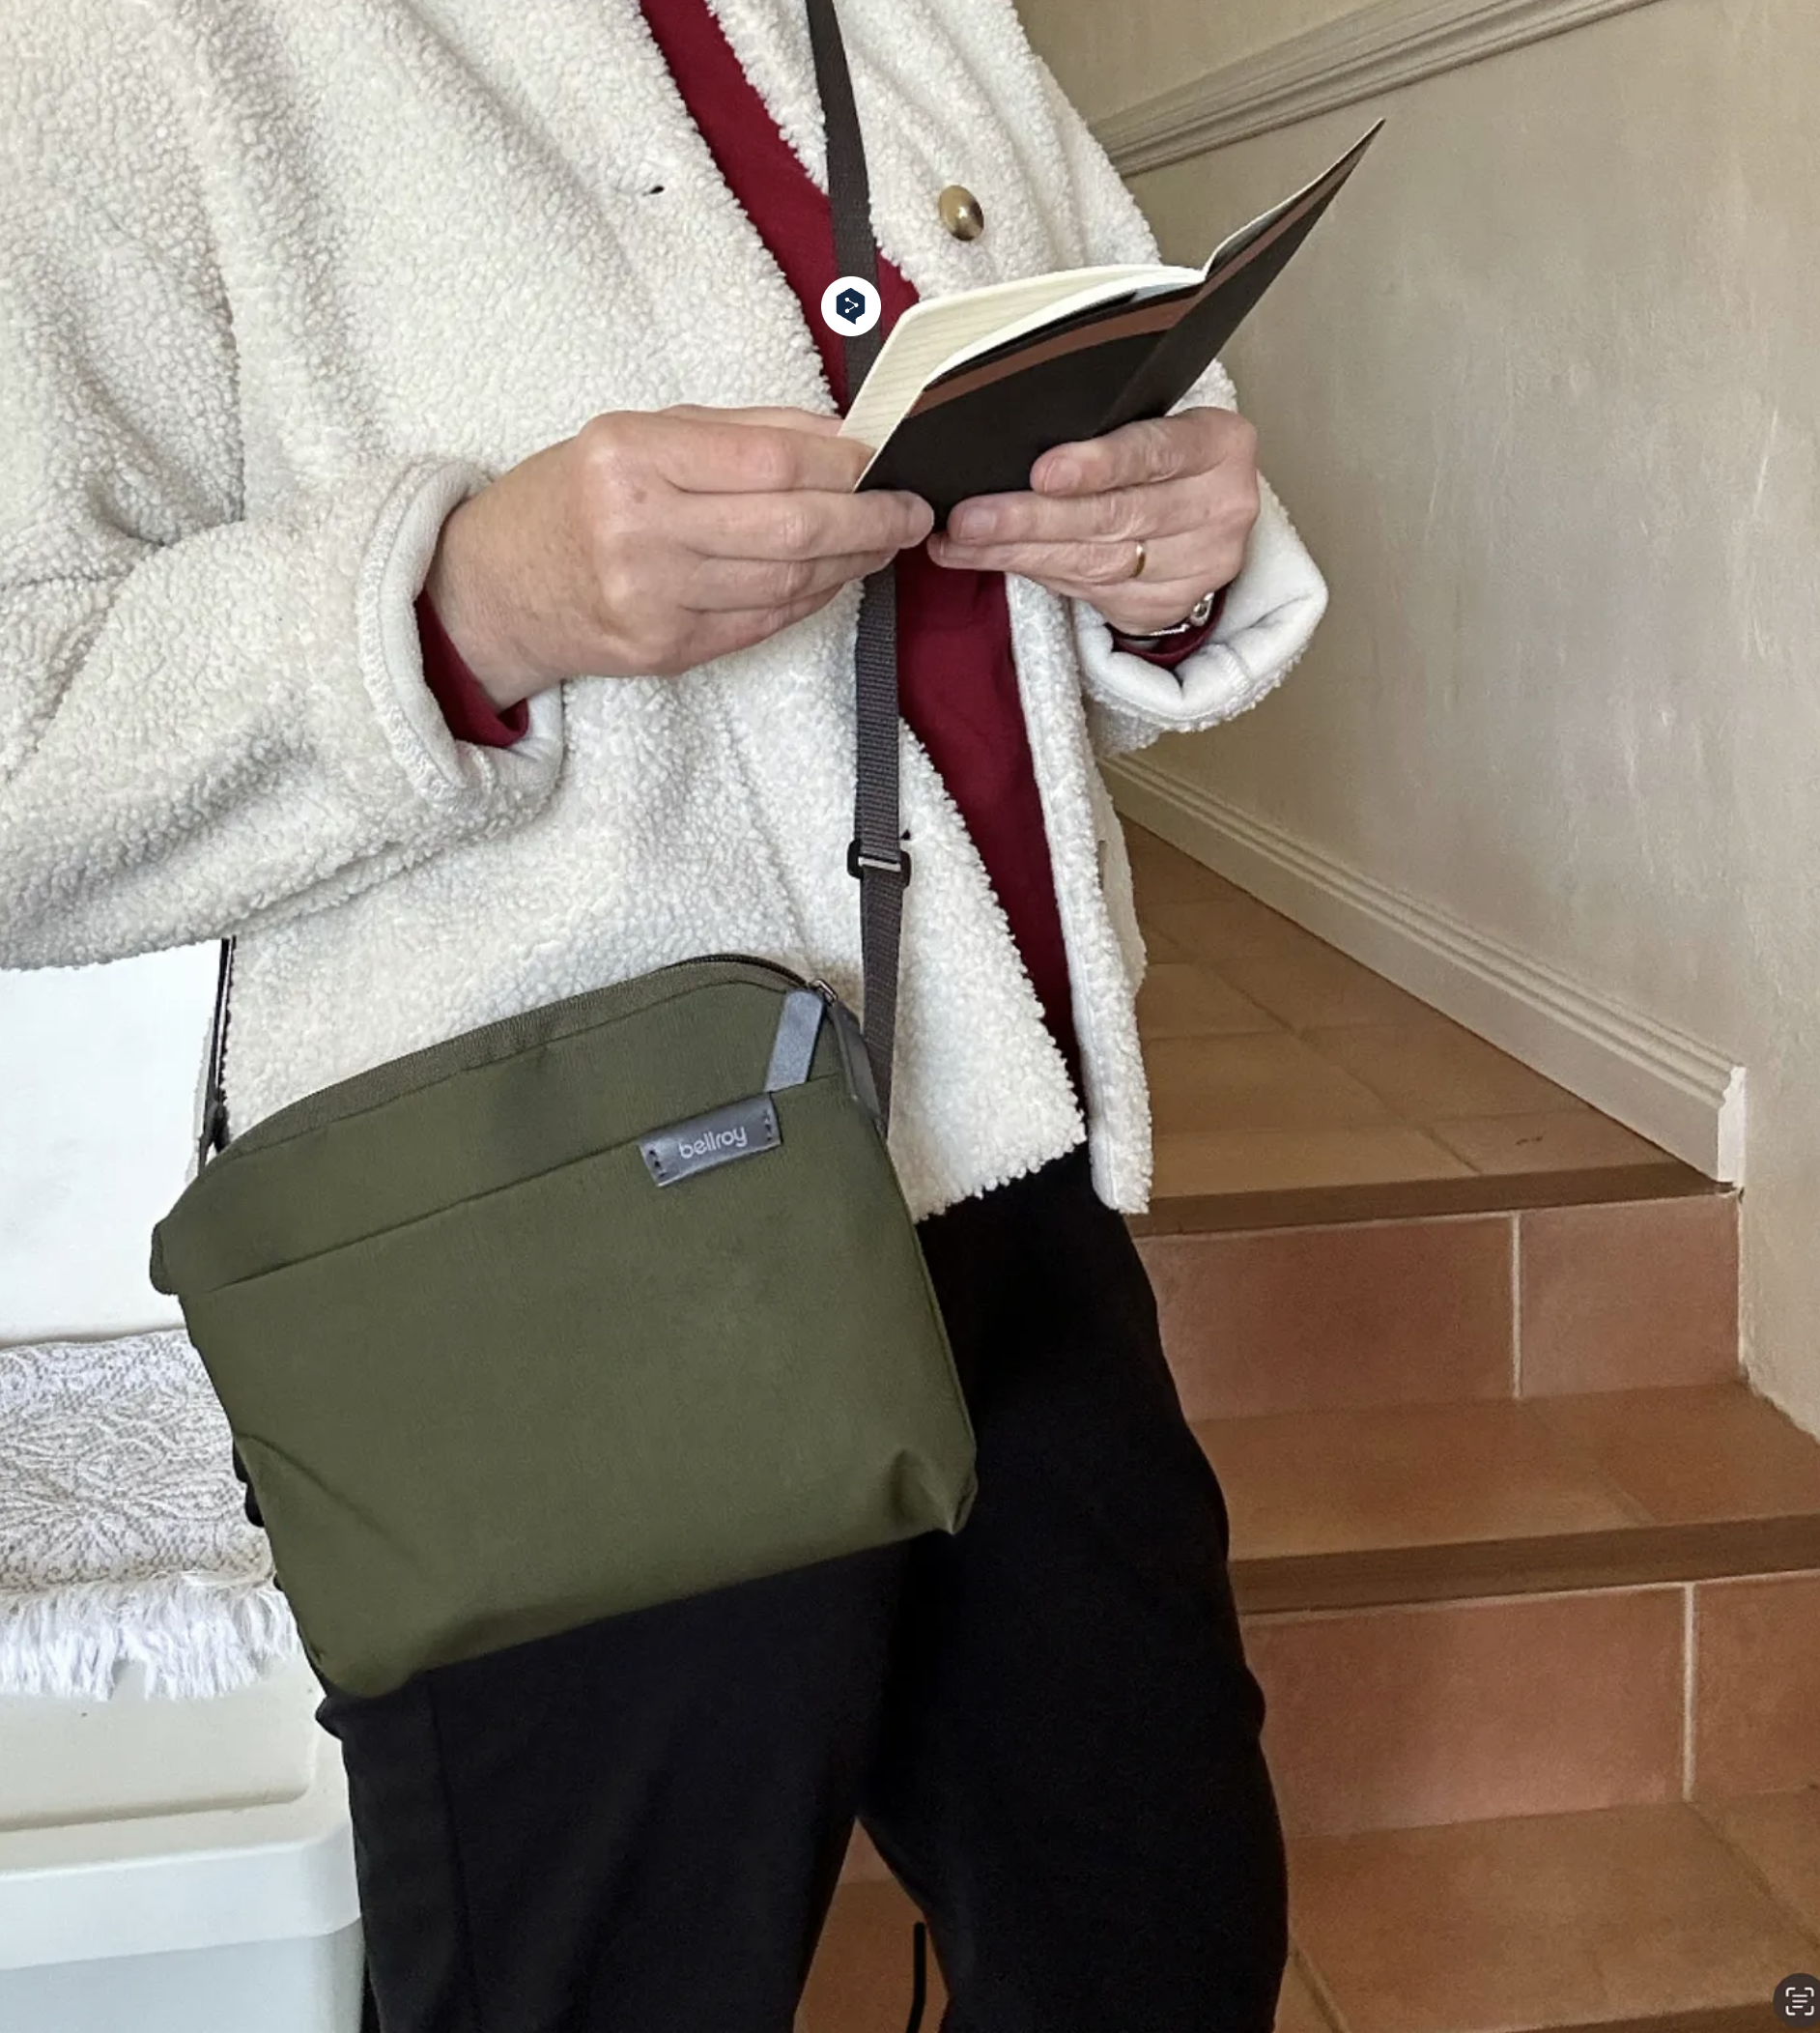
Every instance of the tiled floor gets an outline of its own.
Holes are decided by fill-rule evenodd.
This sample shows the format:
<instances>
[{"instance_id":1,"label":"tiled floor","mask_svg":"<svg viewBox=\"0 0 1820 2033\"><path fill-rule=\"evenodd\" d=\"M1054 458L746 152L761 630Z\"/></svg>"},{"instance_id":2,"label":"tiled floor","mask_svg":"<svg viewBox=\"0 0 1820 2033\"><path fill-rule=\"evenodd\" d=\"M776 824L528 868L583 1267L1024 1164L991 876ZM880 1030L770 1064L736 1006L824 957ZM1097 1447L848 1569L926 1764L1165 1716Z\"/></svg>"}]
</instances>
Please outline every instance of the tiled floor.
<instances>
[{"instance_id":1,"label":"tiled floor","mask_svg":"<svg viewBox=\"0 0 1820 2033\"><path fill-rule=\"evenodd\" d=\"M1779 2024L1768 2001L1782 1977L1820 1965L1820 1791L1805 1790L1697 1806L1670 1803L1293 1840L1289 1858L1296 1948L1279 2007L1276 2033L1530 2033L1532 2029L1631 2028L1663 2015L1665 2029L1745 2024ZM898 2033L907 2021L912 1904L894 1884L845 1884L838 1894L797 2033ZM940 2022L939 1983L933 1972L924 2033Z\"/></svg>"},{"instance_id":2,"label":"tiled floor","mask_svg":"<svg viewBox=\"0 0 1820 2033\"><path fill-rule=\"evenodd\" d=\"M1232 1557L1237 1561L1621 1530L1635 1525L1673 1525L1820 1513L1820 1449L1778 1410L1734 1382L1692 1388L1457 1404L1407 1405L1196 1421L1196 1430L1216 1468L1232 1517Z\"/></svg>"},{"instance_id":3,"label":"tiled floor","mask_svg":"<svg viewBox=\"0 0 1820 2033\"><path fill-rule=\"evenodd\" d=\"M1820 1446L1739 1382L1553 1399L1318 1412L1198 1423L1231 1507L1234 1568L1250 1662L1268 1699L1266 1742L1286 1826L1293 1836L1348 1835L1367 1830L1820 1787L1820 1710L1810 1697L1820 1660Z\"/></svg>"},{"instance_id":4,"label":"tiled floor","mask_svg":"<svg viewBox=\"0 0 1820 2033\"><path fill-rule=\"evenodd\" d=\"M1699 2012L1758 2005L1765 2030L1777 2021L1768 2002L1782 1977L1815 1967L1820 1913L1814 1898L1820 1818L1813 1794L1731 1809L1731 1841L1696 1810L1678 1804L1398 1830L1292 1844L1292 1902L1298 1949L1331 1998L1347 2033L1512 2033L1512 2029L1631 2026L1664 2013L1681 2028Z\"/></svg>"},{"instance_id":5,"label":"tiled floor","mask_svg":"<svg viewBox=\"0 0 1820 2033\"><path fill-rule=\"evenodd\" d=\"M1158 1199L1586 1173L1661 1175L1673 1158L1252 899L1155 836L1129 824L1126 834L1151 966L1139 1009L1155 1101Z\"/></svg>"},{"instance_id":6,"label":"tiled floor","mask_svg":"<svg viewBox=\"0 0 1820 2033\"><path fill-rule=\"evenodd\" d=\"M797 2016L795 2033L904 2033L912 2003L912 1931L919 1912L893 1879L842 1884L822 1936L810 1980ZM932 1952L927 1962L929 1984L922 2033L934 2033L946 2005L946 1994Z\"/></svg>"}]
</instances>

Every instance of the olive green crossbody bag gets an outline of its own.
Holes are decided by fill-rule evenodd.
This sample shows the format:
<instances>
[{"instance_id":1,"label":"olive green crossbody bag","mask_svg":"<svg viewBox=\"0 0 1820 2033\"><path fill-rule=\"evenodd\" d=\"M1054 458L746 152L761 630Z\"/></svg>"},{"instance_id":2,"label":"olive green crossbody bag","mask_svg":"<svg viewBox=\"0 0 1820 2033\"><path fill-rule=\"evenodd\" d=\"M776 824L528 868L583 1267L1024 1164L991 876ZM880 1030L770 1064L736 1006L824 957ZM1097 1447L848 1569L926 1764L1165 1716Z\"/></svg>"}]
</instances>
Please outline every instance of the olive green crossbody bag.
<instances>
[{"instance_id":1,"label":"olive green crossbody bag","mask_svg":"<svg viewBox=\"0 0 1820 2033\"><path fill-rule=\"evenodd\" d=\"M326 1682L356 1695L385 1692L415 1673L629 1611L964 1523L974 1493L974 1438L914 1226L886 1147L902 889L910 874L899 833L895 610L890 570L867 583L857 656L858 822L848 864L860 882L866 1021L863 1029L831 989L750 956L708 956L504 1019L360 1074L277 1111L230 1142L221 1085L234 944L223 947L197 1174L153 1235L152 1282L174 1295L227 1414L308 1652ZM809 0L842 272L876 276L864 155L831 0ZM849 387L862 383L876 338L848 341Z\"/></svg>"}]
</instances>

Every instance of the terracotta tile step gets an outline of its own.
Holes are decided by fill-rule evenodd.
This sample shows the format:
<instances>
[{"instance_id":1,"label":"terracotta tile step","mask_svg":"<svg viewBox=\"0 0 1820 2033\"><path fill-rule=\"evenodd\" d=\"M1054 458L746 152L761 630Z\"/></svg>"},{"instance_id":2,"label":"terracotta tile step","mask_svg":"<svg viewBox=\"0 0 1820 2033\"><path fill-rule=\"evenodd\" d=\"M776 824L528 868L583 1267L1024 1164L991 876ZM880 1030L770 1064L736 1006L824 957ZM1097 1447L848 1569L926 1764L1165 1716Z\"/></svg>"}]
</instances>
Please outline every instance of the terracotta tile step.
<instances>
[{"instance_id":1,"label":"terracotta tile step","mask_svg":"<svg viewBox=\"0 0 1820 2033\"><path fill-rule=\"evenodd\" d=\"M1359 1609L1529 1594L1550 1594L1820 1570L1820 1519L1806 1516L1694 1526L1638 1527L1627 1532L1565 1534L1462 1545L1234 1562L1235 1591L1242 1613L1253 1615L1296 1611Z\"/></svg>"},{"instance_id":2,"label":"terracotta tile step","mask_svg":"<svg viewBox=\"0 0 1820 2033\"><path fill-rule=\"evenodd\" d=\"M1577 2027L1541 2029L1541 2033L1769 2033L1786 2023L1772 2009L1759 2004L1747 2005L1612 2021L1607 2020Z\"/></svg>"},{"instance_id":3,"label":"terracotta tile step","mask_svg":"<svg viewBox=\"0 0 1820 2033\"><path fill-rule=\"evenodd\" d=\"M1292 1842L1292 1913L1297 1955L1309 1985L1343 2033L1764 2033L1782 2023L1771 2001L1782 1978L1820 1966L1820 1797L1809 1793L1778 1803L1777 1868L1765 1868L1762 1831L1771 1819L1668 1804Z\"/></svg>"},{"instance_id":4,"label":"terracotta tile step","mask_svg":"<svg viewBox=\"0 0 1820 2033\"><path fill-rule=\"evenodd\" d=\"M1767 2033L1783 2023L1770 2001L1783 1977L1820 1969L1820 1791L1744 1797L1698 1809L1676 1803L1291 1842L1293 1957L1278 2013L1277 2033ZM900 2033L909 2010L911 1903L894 1883L844 1885L838 1894L798 2022L798 2033ZM932 1960L927 2030L940 2021L940 1978Z\"/></svg>"},{"instance_id":5,"label":"terracotta tile step","mask_svg":"<svg viewBox=\"0 0 1820 2033\"><path fill-rule=\"evenodd\" d=\"M1685 2013L1676 2012L1650 2018L1607 2021L1576 2027L1544 2029L1544 2033L1771 2033L1772 2028L1779 2029L1785 2022L1773 2009L1757 2004Z\"/></svg>"},{"instance_id":6,"label":"terracotta tile step","mask_svg":"<svg viewBox=\"0 0 1820 2033\"><path fill-rule=\"evenodd\" d=\"M1330 1834L1820 1787L1820 1446L1740 1383L1693 1389L1203 1422L1197 1430L1222 1478L1232 1522L1232 1567L1251 1665L1267 1697L1266 1741L1286 1827L1295 1834ZM848 1877L883 1881L884 1865L856 1837Z\"/></svg>"},{"instance_id":7,"label":"terracotta tile step","mask_svg":"<svg viewBox=\"0 0 1820 2033\"><path fill-rule=\"evenodd\" d=\"M1307 1227L1140 1237L1138 1246L1156 1294L1166 1351L1189 1417L1230 1419L1291 1412L1554 1397L1593 1392L1721 1383L1738 1375L1738 1197L1709 1193L1663 1199Z\"/></svg>"},{"instance_id":8,"label":"terracotta tile step","mask_svg":"<svg viewBox=\"0 0 1820 2033\"><path fill-rule=\"evenodd\" d=\"M1608 1204L1684 1197L1721 1196L1727 1191L1679 1161L1623 1168L1581 1168L1492 1176L1477 1174L1288 1188L1260 1188L1224 1193L1157 1194L1148 1214L1126 1217L1134 1235L1197 1234L1385 1220L1560 1206Z\"/></svg>"},{"instance_id":9,"label":"terracotta tile step","mask_svg":"<svg viewBox=\"0 0 1820 2033\"><path fill-rule=\"evenodd\" d=\"M1240 1606L1252 1612L1331 1609L1687 1582L1820 1568L1820 1446L1742 1381L1550 1398L1300 1412L1194 1423L1220 1478L1232 1520L1231 1557Z\"/></svg>"},{"instance_id":10,"label":"terracotta tile step","mask_svg":"<svg viewBox=\"0 0 1820 2033\"><path fill-rule=\"evenodd\" d=\"M878 1882L844 1882L838 1891L795 2022L795 2033L904 2033L913 2002L911 1942L918 1910L893 1879ZM922 2033L936 2033L946 2003L946 1992L933 1953L927 1959L928 1987Z\"/></svg>"},{"instance_id":11,"label":"terracotta tile step","mask_svg":"<svg viewBox=\"0 0 1820 2033\"><path fill-rule=\"evenodd\" d=\"M1150 961L1136 1009L1155 1119L1155 1232L1370 1218L1699 1191L1704 1182L1655 1145L1140 827L1125 829L1137 907Z\"/></svg>"},{"instance_id":12,"label":"terracotta tile step","mask_svg":"<svg viewBox=\"0 0 1820 2033\"><path fill-rule=\"evenodd\" d=\"M1287 1828L1325 1834L1680 1800L1764 1787L1820 1785L1820 1709L1808 1693L1820 1673L1820 1446L1742 1385L1544 1400L1276 1416L1196 1427L1221 1477L1232 1520L1232 1568L1251 1664L1267 1697L1266 1743Z\"/></svg>"},{"instance_id":13,"label":"terracotta tile step","mask_svg":"<svg viewBox=\"0 0 1820 2033\"><path fill-rule=\"evenodd\" d=\"M1656 1589L1479 1600L1314 1616L1249 1617L1243 1624L1247 1658L1265 1697L1265 1743L1285 1829L1294 1836L1337 1835L1682 1799L1688 1779L1687 1590ZM1764 1730L1720 1692L1711 1703L1716 1739L1761 1736ZM1792 1718L1781 1725L1817 1746Z\"/></svg>"}]
</instances>

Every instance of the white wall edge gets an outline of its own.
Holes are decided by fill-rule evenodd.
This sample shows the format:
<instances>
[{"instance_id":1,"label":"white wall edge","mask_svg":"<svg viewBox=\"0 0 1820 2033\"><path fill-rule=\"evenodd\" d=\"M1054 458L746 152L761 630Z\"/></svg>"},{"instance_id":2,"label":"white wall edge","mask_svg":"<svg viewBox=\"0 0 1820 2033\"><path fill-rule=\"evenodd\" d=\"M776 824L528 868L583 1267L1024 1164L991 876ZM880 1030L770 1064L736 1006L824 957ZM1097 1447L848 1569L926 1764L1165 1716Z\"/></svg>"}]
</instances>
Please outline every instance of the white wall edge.
<instances>
[{"instance_id":1,"label":"white wall edge","mask_svg":"<svg viewBox=\"0 0 1820 2033\"><path fill-rule=\"evenodd\" d=\"M1718 1182L1743 1186L1746 1155L1746 1073L1732 1059L1418 899L1399 891L1143 759L1131 759L1106 771L1118 809L1277 910Z\"/></svg>"},{"instance_id":2,"label":"white wall edge","mask_svg":"<svg viewBox=\"0 0 1820 2033\"><path fill-rule=\"evenodd\" d=\"M1647 0L1370 0L1339 19L1294 36L1093 123L1094 130L1120 172L1127 177L1200 155L1651 3Z\"/></svg>"}]
</instances>

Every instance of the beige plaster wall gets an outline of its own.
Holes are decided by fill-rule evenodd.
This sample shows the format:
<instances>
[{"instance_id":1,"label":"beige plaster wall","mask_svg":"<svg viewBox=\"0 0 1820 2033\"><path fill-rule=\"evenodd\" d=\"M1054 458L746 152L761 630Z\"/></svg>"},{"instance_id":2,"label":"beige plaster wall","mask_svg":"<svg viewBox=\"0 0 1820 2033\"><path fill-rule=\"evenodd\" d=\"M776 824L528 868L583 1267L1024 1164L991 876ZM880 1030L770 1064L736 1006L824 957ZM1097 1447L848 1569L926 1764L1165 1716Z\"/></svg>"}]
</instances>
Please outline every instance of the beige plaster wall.
<instances>
[{"instance_id":1,"label":"beige plaster wall","mask_svg":"<svg viewBox=\"0 0 1820 2033\"><path fill-rule=\"evenodd\" d=\"M1017 0L1021 17L1073 100L1090 118L1096 118L1182 84L1194 76L1351 12L1358 0L1125 0L1108 6L1105 0Z\"/></svg>"},{"instance_id":2,"label":"beige plaster wall","mask_svg":"<svg viewBox=\"0 0 1820 2033\"><path fill-rule=\"evenodd\" d=\"M1215 233L1317 169L1380 110L1392 125L1336 215L1231 351L1243 398L1262 428L1266 465L1333 582L1335 604L1316 651L1282 692L1241 724L1158 751L1168 770L1740 1058L1751 1083L1745 1280L1751 1366L1764 1389L1820 1432L1820 128L1810 109L1820 67L1820 9L1810 0L1659 0L1570 34L1143 178L1136 186L1172 256L1198 260ZM1131 39L1151 43L1166 8L1150 0ZM1098 29L1062 38L1076 52Z\"/></svg>"}]
</instances>

